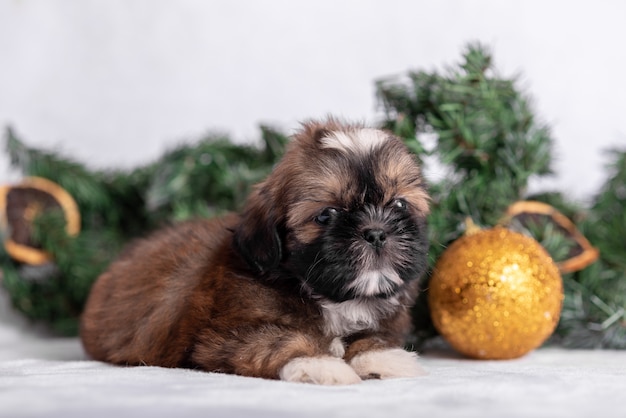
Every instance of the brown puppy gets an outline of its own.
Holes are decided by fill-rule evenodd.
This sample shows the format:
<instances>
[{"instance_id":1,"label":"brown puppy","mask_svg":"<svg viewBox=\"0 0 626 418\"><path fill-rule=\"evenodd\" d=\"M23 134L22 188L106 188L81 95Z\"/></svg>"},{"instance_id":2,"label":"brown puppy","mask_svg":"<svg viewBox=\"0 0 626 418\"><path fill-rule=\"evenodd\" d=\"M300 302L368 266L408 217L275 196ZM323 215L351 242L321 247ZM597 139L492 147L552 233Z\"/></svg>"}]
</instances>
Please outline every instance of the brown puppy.
<instances>
[{"instance_id":1,"label":"brown puppy","mask_svg":"<svg viewBox=\"0 0 626 418\"><path fill-rule=\"evenodd\" d=\"M95 359L118 364L193 368L250 376L325 384L348 384L368 378L410 377L423 374L414 354L401 349L410 327L409 309L417 293L417 278L426 270L427 237L425 220L428 210L428 199L418 165L400 140L387 132L329 121L305 123L288 147L286 154L267 179L253 190L241 215L229 215L220 219L191 221L162 230L128 248L94 284L82 318L81 335L85 349Z\"/></svg>"}]
</instances>

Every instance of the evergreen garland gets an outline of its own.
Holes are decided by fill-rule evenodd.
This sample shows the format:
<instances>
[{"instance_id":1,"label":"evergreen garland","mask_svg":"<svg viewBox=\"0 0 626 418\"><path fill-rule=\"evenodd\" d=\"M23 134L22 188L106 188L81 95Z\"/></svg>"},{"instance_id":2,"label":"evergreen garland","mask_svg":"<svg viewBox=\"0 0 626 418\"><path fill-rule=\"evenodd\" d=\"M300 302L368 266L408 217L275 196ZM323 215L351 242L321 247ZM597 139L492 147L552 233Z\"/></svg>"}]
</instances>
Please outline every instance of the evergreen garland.
<instances>
[{"instance_id":1,"label":"evergreen garland","mask_svg":"<svg viewBox=\"0 0 626 418\"><path fill-rule=\"evenodd\" d=\"M496 73L491 52L481 44L469 44L464 52L462 61L443 73L419 71L376 81L377 96L385 115L382 125L404 139L408 147L422 160L437 162L447 174L442 181L431 181L432 213L429 219L431 244L430 261L432 266L446 246L462 234L465 219L469 216L478 224L491 227L499 222L509 204L522 199L541 200L556 207L574 221L582 232L601 252L600 260L582 271L564 275L565 298L561 320L552 340L569 347L626 348L626 215L626 150L613 150L606 182L589 207L583 207L559 192L529 196L527 190L529 179L550 174L553 142L548 127L536 119L528 97L519 92L516 79L505 78ZM37 267L19 264L0 249L4 285L16 306L29 317L50 323L59 333L74 334L78 317L92 283L126 242L166 223L192 217L208 217L239 208L251 186L265 177L283 153L287 138L277 130L261 126L262 146L238 145L225 135L211 135L194 143L181 145L167 152L157 161L130 171L94 171L66 156L26 147L11 130L7 130L7 151L14 166L27 176L41 176L58 183L74 197L81 211L83 229L77 237L68 237L63 228L63 219L53 212L37 217L33 230L34 240L53 255L54 263ZM567 258L579 250L566 233L544 219L530 217L517 220L513 227L535 237L557 261ZM415 309L415 344L419 345L435 335L426 302L428 280L426 276ZM428 147L424 140L425 134L435 139L436 147Z\"/></svg>"}]
</instances>

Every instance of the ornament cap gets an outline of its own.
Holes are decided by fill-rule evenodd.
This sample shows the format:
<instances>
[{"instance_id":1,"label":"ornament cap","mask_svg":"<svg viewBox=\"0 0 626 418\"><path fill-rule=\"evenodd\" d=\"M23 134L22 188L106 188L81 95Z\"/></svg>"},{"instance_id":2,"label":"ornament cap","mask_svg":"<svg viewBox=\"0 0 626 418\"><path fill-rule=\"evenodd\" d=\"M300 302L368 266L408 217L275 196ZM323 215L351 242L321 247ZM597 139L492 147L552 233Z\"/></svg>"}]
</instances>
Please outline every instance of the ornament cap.
<instances>
[{"instance_id":1,"label":"ornament cap","mask_svg":"<svg viewBox=\"0 0 626 418\"><path fill-rule=\"evenodd\" d=\"M471 217L467 217L464 222L465 226L465 231L464 235L469 236L473 235L481 231L483 229L482 228L475 224L475 223Z\"/></svg>"}]
</instances>

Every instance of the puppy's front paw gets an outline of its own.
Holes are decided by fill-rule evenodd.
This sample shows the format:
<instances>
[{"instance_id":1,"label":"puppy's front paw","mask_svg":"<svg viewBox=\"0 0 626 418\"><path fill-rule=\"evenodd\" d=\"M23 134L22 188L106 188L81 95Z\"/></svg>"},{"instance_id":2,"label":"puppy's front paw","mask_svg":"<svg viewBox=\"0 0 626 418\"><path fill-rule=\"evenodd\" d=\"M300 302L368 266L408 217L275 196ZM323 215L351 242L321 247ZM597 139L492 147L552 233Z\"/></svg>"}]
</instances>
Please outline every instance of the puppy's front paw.
<instances>
[{"instance_id":1,"label":"puppy's front paw","mask_svg":"<svg viewBox=\"0 0 626 418\"><path fill-rule=\"evenodd\" d=\"M350 361L350 365L362 379L375 378L386 379L391 378L414 377L425 375L428 373L418 364L416 353L406 351L400 348L383 350L369 351L364 352L356 356Z\"/></svg>"},{"instance_id":2,"label":"puppy's front paw","mask_svg":"<svg viewBox=\"0 0 626 418\"><path fill-rule=\"evenodd\" d=\"M296 358L287 363L281 370L279 374L280 378L287 381L309 383L328 385L341 385L358 383L362 381L352 368L340 358L325 356L323 357L302 357Z\"/></svg>"}]
</instances>

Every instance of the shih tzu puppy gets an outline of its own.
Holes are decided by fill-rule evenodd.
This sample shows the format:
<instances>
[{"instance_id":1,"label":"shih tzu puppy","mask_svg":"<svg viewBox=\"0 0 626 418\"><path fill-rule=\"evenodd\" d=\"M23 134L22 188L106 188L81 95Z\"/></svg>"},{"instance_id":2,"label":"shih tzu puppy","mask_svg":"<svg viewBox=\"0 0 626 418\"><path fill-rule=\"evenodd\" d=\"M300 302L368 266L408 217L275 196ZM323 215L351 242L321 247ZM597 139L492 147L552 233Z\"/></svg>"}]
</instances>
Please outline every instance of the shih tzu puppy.
<instances>
[{"instance_id":1,"label":"shih tzu puppy","mask_svg":"<svg viewBox=\"0 0 626 418\"><path fill-rule=\"evenodd\" d=\"M218 219L189 221L169 227L131 245L95 282L81 320L81 336L84 347L92 358L117 364L196 368L208 371L319 384L348 384L371 378L413 377L423 374L416 355L401 348L411 327L410 309L417 294L417 280L426 270L428 197L418 164L400 139L387 132L331 120L305 123L290 143L284 156L266 180L256 186L239 215L232 214Z\"/></svg>"}]
</instances>

